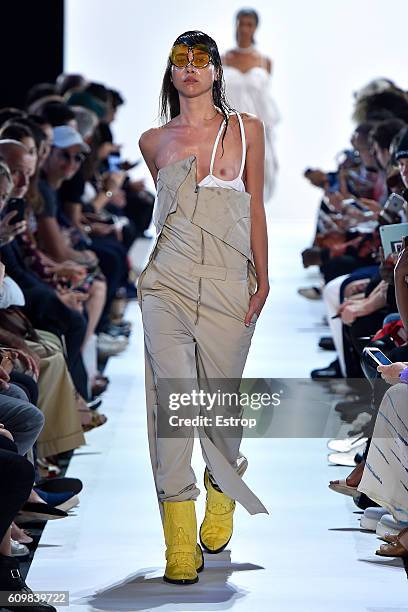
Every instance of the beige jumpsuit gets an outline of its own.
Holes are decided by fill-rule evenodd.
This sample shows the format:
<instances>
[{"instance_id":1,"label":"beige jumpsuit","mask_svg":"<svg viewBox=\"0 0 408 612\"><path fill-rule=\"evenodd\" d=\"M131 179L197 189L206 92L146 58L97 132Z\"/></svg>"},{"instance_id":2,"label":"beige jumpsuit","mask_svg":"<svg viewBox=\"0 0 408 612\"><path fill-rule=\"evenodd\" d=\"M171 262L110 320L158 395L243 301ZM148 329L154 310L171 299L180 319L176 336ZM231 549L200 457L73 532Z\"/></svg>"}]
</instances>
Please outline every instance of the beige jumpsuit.
<instances>
[{"instance_id":1,"label":"beige jumpsuit","mask_svg":"<svg viewBox=\"0 0 408 612\"><path fill-rule=\"evenodd\" d=\"M250 194L220 187L199 187L196 182L196 157L190 156L160 169L157 181L157 196L153 217L157 236L147 264L138 280L138 300L142 313L145 348L145 374L148 432L151 460L159 502L196 499L199 493L191 461L194 439L194 428L185 426L179 437L162 437L157 435L157 420L164 409L159 403L158 382L162 379L175 379L178 393L185 382L185 391L190 392L193 381L204 380L211 386L212 379L241 379L256 322L246 328L244 321L250 298L256 289L256 275L250 243ZM222 428L215 426L197 426L204 459L212 477L225 493L242 504L250 514L268 512L262 503L243 481L242 475L248 464L239 451L241 436L224 437Z\"/></svg>"}]
</instances>

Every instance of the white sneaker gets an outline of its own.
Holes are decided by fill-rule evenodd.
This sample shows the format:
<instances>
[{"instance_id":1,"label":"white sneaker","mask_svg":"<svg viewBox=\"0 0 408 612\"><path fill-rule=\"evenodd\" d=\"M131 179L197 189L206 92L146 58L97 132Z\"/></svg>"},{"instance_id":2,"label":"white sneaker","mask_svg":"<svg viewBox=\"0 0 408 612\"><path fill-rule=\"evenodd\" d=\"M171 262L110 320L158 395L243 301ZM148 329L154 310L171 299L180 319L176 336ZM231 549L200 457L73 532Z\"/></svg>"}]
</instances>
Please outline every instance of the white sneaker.
<instances>
[{"instance_id":1,"label":"white sneaker","mask_svg":"<svg viewBox=\"0 0 408 612\"><path fill-rule=\"evenodd\" d=\"M358 434L349 438L341 439L333 439L328 441L327 445L330 450L341 453L346 453L352 450L358 451L359 447L367 443L368 438L363 436L362 434Z\"/></svg>"},{"instance_id":2,"label":"white sneaker","mask_svg":"<svg viewBox=\"0 0 408 612\"><path fill-rule=\"evenodd\" d=\"M322 298L322 293L320 288L318 287L302 287L297 290L297 291L299 295L308 299L313 300L321 300Z\"/></svg>"},{"instance_id":3,"label":"white sneaker","mask_svg":"<svg viewBox=\"0 0 408 612\"><path fill-rule=\"evenodd\" d=\"M356 465L355 457L357 453L357 449L353 449L348 452L329 453L328 460L330 464L343 466L348 467L355 467Z\"/></svg>"},{"instance_id":4,"label":"white sneaker","mask_svg":"<svg viewBox=\"0 0 408 612\"><path fill-rule=\"evenodd\" d=\"M376 529L376 533L379 537L383 537L387 533L393 535L397 535L403 529L408 526L408 523L396 521L391 514L385 514L378 523Z\"/></svg>"},{"instance_id":5,"label":"white sneaker","mask_svg":"<svg viewBox=\"0 0 408 612\"><path fill-rule=\"evenodd\" d=\"M363 515L360 519L360 528L369 531L375 532L379 522L385 515L389 515L389 511L382 507L370 507L365 510Z\"/></svg>"}]
</instances>

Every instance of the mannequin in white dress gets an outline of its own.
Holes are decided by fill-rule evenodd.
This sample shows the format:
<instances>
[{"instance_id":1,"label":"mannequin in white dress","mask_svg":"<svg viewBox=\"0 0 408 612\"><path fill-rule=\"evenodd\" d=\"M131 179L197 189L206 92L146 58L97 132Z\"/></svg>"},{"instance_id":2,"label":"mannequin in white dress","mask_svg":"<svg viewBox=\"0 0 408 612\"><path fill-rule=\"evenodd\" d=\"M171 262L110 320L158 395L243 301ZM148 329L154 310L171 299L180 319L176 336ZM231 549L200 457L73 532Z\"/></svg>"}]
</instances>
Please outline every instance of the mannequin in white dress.
<instances>
[{"instance_id":1,"label":"mannequin in white dress","mask_svg":"<svg viewBox=\"0 0 408 612\"><path fill-rule=\"evenodd\" d=\"M251 9L243 9L238 12L236 18L236 34L237 46L225 53L222 59L226 90L226 96L232 107L241 112L247 112L255 115L265 123L265 174L264 197L266 203L273 195L278 166L274 143L274 128L280 117L275 103L271 94L271 84L272 62L268 57L262 55L255 46L254 37L259 21L259 17L256 11Z\"/></svg>"}]
</instances>

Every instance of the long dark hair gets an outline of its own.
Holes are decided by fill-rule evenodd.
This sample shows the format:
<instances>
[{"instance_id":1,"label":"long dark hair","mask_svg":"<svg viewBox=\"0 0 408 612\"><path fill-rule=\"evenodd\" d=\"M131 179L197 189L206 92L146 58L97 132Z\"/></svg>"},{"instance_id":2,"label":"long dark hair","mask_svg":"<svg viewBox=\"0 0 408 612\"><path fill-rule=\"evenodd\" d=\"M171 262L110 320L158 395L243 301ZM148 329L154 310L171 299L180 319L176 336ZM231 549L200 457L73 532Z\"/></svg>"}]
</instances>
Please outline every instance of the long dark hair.
<instances>
[{"instance_id":1,"label":"long dark hair","mask_svg":"<svg viewBox=\"0 0 408 612\"><path fill-rule=\"evenodd\" d=\"M214 104L221 112L225 120L225 127L222 140L222 145L227 130L229 119L229 114L234 110L229 104L226 98L225 91L225 85L221 60L216 42L208 35L200 31L188 31L177 37L173 44L185 44L189 46L193 46L197 44L203 44L207 46L209 50L211 58L217 73L217 80L213 82L212 96ZM160 115L163 122L167 122L180 114L180 108L179 95L171 79L171 72L172 64L169 56L163 79L160 97Z\"/></svg>"}]
</instances>

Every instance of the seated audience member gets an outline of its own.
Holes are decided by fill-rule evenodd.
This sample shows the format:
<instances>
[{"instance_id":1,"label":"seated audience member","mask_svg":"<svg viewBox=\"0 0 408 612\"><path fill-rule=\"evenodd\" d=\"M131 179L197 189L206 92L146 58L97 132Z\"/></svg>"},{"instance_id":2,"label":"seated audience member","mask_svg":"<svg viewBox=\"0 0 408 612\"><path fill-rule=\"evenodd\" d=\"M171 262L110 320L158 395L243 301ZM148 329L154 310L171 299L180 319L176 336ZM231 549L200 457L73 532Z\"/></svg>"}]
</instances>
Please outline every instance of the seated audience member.
<instances>
[{"instance_id":1,"label":"seated audience member","mask_svg":"<svg viewBox=\"0 0 408 612\"><path fill-rule=\"evenodd\" d=\"M408 557L408 423L408 376L405 383L400 382L399 375L403 372L408 373L408 362L406 363L397 363L387 366L379 366L387 381L392 384L391 388L386 392L380 405L370 446L365 462L362 476L357 488L359 492L364 493L368 498L389 511L397 523L406 523L406 527L386 546L381 546L377 553L382 556Z\"/></svg>"},{"instance_id":2,"label":"seated audience member","mask_svg":"<svg viewBox=\"0 0 408 612\"><path fill-rule=\"evenodd\" d=\"M69 73L63 73L58 76L56 83L56 89L58 94L62 96L66 97L73 94L74 92L81 91L88 85L87 80L83 76L79 74Z\"/></svg>"},{"instance_id":3,"label":"seated audience member","mask_svg":"<svg viewBox=\"0 0 408 612\"><path fill-rule=\"evenodd\" d=\"M118 341L122 350L125 346L123 337L113 339L109 338L109 310L119 287L126 283L127 275L126 252L117 241L109 242L105 233L100 240L94 235L87 243L81 233L72 231L76 228L64 214L60 205L59 189L65 180L70 179L80 166L85 145L79 133L68 126L59 126L54 129L54 139L52 151L44 164L39 187L43 201L43 206L37 213L37 233L39 245L47 255L60 262L70 259L87 266L89 273L95 272L98 262L107 281L107 290L102 307L92 321L93 328L99 333L106 332L103 338L105 344L109 339L112 349L118 350ZM80 246L88 246L85 250L76 250ZM99 280L95 279L94 284L96 289ZM73 240L76 240L76 248L73 248ZM107 225L110 232L113 226ZM88 336L93 334L89 331L88 325Z\"/></svg>"},{"instance_id":4,"label":"seated audience member","mask_svg":"<svg viewBox=\"0 0 408 612\"><path fill-rule=\"evenodd\" d=\"M28 498L34 482L34 468L29 461L17 453L17 448L13 440L12 434L0 424L0 496L2 501L0 509L0 592L15 592L25 594L32 592L27 585L21 575L19 559L11 554L11 523L16 515ZM42 604L34 604L26 609L32 612L56 612L55 608L47 603ZM9 604L7 610L18 610L22 607Z\"/></svg>"},{"instance_id":5,"label":"seated audience member","mask_svg":"<svg viewBox=\"0 0 408 612\"><path fill-rule=\"evenodd\" d=\"M393 138L407 126L401 119L396 118L383 121L374 126L370 133L370 139L372 144L372 148L377 164L382 170L386 172L392 169L392 162L390 148Z\"/></svg>"},{"instance_id":6,"label":"seated audience member","mask_svg":"<svg viewBox=\"0 0 408 612\"><path fill-rule=\"evenodd\" d=\"M34 326L55 333L58 337L64 336L69 368L78 391L84 398L88 398L88 387L87 376L82 362L81 349L86 330L86 322L82 315L75 308L76 295L61 295L52 287L38 278L26 265L14 234L11 241L0 249L2 260L6 267L6 273L11 276L23 291L25 300L25 310ZM26 194L31 176L35 169L35 161L22 144L16 141L0 141L0 154L5 160L10 169L13 182L13 190L10 196L20 199ZM17 232L22 233L26 228L25 222L21 222Z\"/></svg>"}]
</instances>

